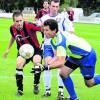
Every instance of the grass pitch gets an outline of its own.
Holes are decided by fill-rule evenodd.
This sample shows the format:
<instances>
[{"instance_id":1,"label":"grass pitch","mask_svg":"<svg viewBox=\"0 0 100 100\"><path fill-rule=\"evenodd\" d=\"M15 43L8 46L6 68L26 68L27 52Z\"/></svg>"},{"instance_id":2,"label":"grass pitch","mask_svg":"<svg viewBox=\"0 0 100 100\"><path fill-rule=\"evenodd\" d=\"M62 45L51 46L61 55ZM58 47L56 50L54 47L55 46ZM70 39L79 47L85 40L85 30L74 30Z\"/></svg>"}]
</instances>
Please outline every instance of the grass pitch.
<instances>
[{"instance_id":1,"label":"grass pitch","mask_svg":"<svg viewBox=\"0 0 100 100\"><path fill-rule=\"evenodd\" d=\"M12 20L10 19L0 19L0 100L57 100L58 85L57 84L57 70L53 70L52 73L53 73L52 75L51 92L51 97L45 98L42 97L42 96L44 92L43 75L41 75L40 88L40 92L38 95L34 95L33 92L33 76L30 72L30 71L32 67L33 66L31 62L25 66L24 71L24 83L23 81L24 87L24 95L21 97L16 97L16 92L17 88L16 87L15 74L16 56L17 54L16 43L14 43L13 47L12 47L7 59L3 59L2 56L8 45L9 39L10 39L10 35L9 28L12 23ZM93 47L96 50L97 54L97 59L96 70L96 74L100 74L100 25L90 24L81 24L75 23L74 26L75 26L75 30L76 34L85 38ZM100 85L91 88L87 88L84 84L84 81L79 71L79 69L78 69L71 75L75 85L75 89L80 100L99 100L100 98ZM68 94L65 88L64 89L64 96L67 97L68 95ZM40 37L40 43L41 41L41 36L38 32L38 37Z\"/></svg>"}]
</instances>

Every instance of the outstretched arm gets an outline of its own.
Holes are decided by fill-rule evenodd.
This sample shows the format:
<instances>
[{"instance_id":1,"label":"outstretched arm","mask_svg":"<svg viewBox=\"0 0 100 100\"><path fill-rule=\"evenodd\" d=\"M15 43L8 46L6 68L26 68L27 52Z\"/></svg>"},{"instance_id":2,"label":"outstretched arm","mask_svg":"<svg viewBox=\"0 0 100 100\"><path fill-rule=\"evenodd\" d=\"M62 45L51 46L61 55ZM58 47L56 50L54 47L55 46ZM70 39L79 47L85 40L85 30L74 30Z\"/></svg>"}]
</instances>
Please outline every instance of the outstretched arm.
<instances>
[{"instance_id":1,"label":"outstretched arm","mask_svg":"<svg viewBox=\"0 0 100 100\"><path fill-rule=\"evenodd\" d=\"M7 58L8 52L9 54L10 48L11 48L13 44L15 39L12 37L11 36L11 40L10 38L9 44L4 54L3 53L3 58Z\"/></svg>"},{"instance_id":2,"label":"outstretched arm","mask_svg":"<svg viewBox=\"0 0 100 100\"><path fill-rule=\"evenodd\" d=\"M31 73L37 73L38 71L38 73L43 71L46 70L58 68L63 67L65 62L65 57L56 57L52 58L50 62L47 64L42 65L42 64L39 63L37 64L38 66L34 68L33 67Z\"/></svg>"},{"instance_id":3,"label":"outstretched arm","mask_svg":"<svg viewBox=\"0 0 100 100\"><path fill-rule=\"evenodd\" d=\"M65 61L65 57L59 57L57 56L53 58L49 63L50 64L48 64L50 69L60 68L60 67L64 66Z\"/></svg>"}]
</instances>

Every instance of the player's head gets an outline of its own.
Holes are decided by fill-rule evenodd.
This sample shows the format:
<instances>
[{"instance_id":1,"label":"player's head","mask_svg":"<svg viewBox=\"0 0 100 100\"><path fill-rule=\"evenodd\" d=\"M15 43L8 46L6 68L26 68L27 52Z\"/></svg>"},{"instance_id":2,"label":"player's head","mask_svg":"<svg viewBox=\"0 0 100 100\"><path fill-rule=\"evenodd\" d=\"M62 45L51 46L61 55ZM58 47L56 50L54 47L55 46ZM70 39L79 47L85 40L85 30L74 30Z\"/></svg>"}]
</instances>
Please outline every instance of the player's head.
<instances>
[{"instance_id":1,"label":"player's head","mask_svg":"<svg viewBox=\"0 0 100 100\"><path fill-rule=\"evenodd\" d=\"M50 11L50 15L53 16L57 15L57 14L59 10L60 0L51 0L49 5Z\"/></svg>"},{"instance_id":2,"label":"player's head","mask_svg":"<svg viewBox=\"0 0 100 100\"><path fill-rule=\"evenodd\" d=\"M54 38L56 35L58 31L58 25L57 21L52 19L49 19L45 21L44 24L44 34L45 34L47 38Z\"/></svg>"},{"instance_id":3,"label":"player's head","mask_svg":"<svg viewBox=\"0 0 100 100\"><path fill-rule=\"evenodd\" d=\"M22 29L23 27L23 16L21 12L19 11L15 11L13 14L13 18L14 24L18 30Z\"/></svg>"},{"instance_id":4,"label":"player's head","mask_svg":"<svg viewBox=\"0 0 100 100\"><path fill-rule=\"evenodd\" d=\"M48 0L44 0L43 3L43 8L46 9L49 7L49 3Z\"/></svg>"}]
</instances>

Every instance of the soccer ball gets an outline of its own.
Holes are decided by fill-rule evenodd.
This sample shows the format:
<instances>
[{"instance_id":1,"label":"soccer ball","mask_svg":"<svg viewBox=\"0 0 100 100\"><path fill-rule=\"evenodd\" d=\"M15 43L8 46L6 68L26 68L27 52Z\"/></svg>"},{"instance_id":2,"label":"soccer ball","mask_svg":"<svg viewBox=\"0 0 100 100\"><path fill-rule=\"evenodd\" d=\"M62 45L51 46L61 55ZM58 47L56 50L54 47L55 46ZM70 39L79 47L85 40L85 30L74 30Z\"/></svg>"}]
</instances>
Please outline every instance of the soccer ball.
<instances>
[{"instance_id":1,"label":"soccer ball","mask_svg":"<svg viewBox=\"0 0 100 100\"><path fill-rule=\"evenodd\" d=\"M22 45L19 49L19 52L20 56L21 56L26 59L28 59L32 57L34 53L34 47L33 49L32 45L28 44L26 44Z\"/></svg>"}]
</instances>

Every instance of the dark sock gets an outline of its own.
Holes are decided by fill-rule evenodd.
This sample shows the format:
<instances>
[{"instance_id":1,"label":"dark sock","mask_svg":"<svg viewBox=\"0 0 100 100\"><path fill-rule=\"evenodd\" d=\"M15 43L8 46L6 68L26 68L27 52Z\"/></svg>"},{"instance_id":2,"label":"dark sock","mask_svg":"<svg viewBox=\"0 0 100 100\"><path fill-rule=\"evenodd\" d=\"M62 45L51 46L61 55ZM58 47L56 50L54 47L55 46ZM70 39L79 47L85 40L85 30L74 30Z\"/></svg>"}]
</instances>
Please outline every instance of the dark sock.
<instances>
[{"instance_id":1,"label":"dark sock","mask_svg":"<svg viewBox=\"0 0 100 100\"><path fill-rule=\"evenodd\" d=\"M16 76L16 82L18 89L19 90L23 91L23 75L19 73L23 73L23 70L21 69L16 69L16 73L17 71Z\"/></svg>"},{"instance_id":2,"label":"dark sock","mask_svg":"<svg viewBox=\"0 0 100 100\"><path fill-rule=\"evenodd\" d=\"M34 84L39 84L40 78L41 73L35 73L34 76Z\"/></svg>"},{"instance_id":3,"label":"dark sock","mask_svg":"<svg viewBox=\"0 0 100 100\"><path fill-rule=\"evenodd\" d=\"M63 86L60 86L58 87L63 89Z\"/></svg>"}]
</instances>

